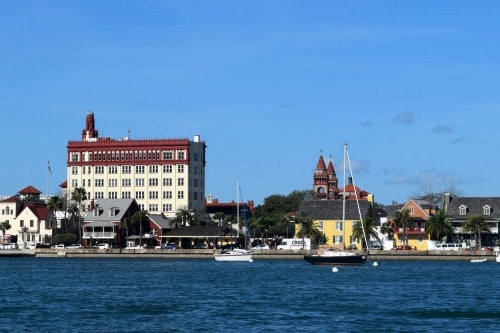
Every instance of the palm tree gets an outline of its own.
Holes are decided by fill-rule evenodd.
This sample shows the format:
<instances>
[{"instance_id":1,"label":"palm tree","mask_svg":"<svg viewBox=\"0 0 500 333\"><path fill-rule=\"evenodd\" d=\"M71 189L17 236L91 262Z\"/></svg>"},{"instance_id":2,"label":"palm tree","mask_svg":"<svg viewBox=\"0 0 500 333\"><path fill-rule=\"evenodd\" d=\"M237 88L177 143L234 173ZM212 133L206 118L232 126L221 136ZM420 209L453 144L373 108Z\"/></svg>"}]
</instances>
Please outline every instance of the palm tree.
<instances>
[{"instance_id":1,"label":"palm tree","mask_svg":"<svg viewBox=\"0 0 500 333\"><path fill-rule=\"evenodd\" d=\"M2 221L4 222L0 222L0 228L2 232L2 244L5 240L5 235L6 231L10 229L11 227L11 226L8 221Z\"/></svg>"},{"instance_id":2,"label":"palm tree","mask_svg":"<svg viewBox=\"0 0 500 333\"><path fill-rule=\"evenodd\" d=\"M185 209L182 209L177 212L175 217L173 220L177 227L180 226L186 226L191 225L191 223L193 219L191 214L189 210Z\"/></svg>"},{"instance_id":3,"label":"palm tree","mask_svg":"<svg viewBox=\"0 0 500 333\"><path fill-rule=\"evenodd\" d=\"M48 208L52 211L55 222L52 223L52 237L54 237L57 232L57 224L56 213L57 211L62 209L63 205L63 201L60 197L56 196L52 196L49 201L48 204Z\"/></svg>"},{"instance_id":4,"label":"palm tree","mask_svg":"<svg viewBox=\"0 0 500 333\"><path fill-rule=\"evenodd\" d=\"M446 236L451 235L453 231L452 226L450 222L446 220L446 215L444 209L440 209L437 213L432 215L427 222L425 228L427 235L429 235L431 240L439 240Z\"/></svg>"},{"instance_id":5,"label":"palm tree","mask_svg":"<svg viewBox=\"0 0 500 333\"><path fill-rule=\"evenodd\" d=\"M477 214L471 214L462 225L463 231L468 232L473 232L477 237L479 249L481 249L482 245L481 244L481 233L484 232L489 233L490 231L489 226L484 217L484 216Z\"/></svg>"},{"instance_id":6,"label":"palm tree","mask_svg":"<svg viewBox=\"0 0 500 333\"><path fill-rule=\"evenodd\" d=\"M383 235L387 234L389 240L391 240L393 239L394 231L394 224L392 220L390 220L382 224L380 231Z\"/></svg>"},{"instance_id":7,"label":"palm tree","mask_svg":"<svg viewBox=\"0 0 500 333\"><path fill-rule=\"evenodd\" d=\"M306 212L302 211L301 210L296 218L296 223L300 224L300 234L302 239L306 238L311 238L315 240L316 242L323 237L323 235L317 228L312 219L308 216Z\"/></svg>"},{"instance_id":8,"label":"palm tree","mask_svg":"<svg viewBox=\"0 0 500 333\"><path fill-rule=\"evenodd\" d=\"M393 222L397 225L398 228L402 228L404 234L403 245L408 245L407 233L408 229L412 226L413 220L410 216L409 210L405 209L396 212L393 218Z\"/></svg>"},{"instance_id":9,"label":"palm tree","mask_svg":"<svg viewBox=\"0 0 500 333\"><path fill-rule=\"evenodd\" d=\"M378 234L376 230L375 220L370 217L366 217L360 221L354 221L352 233L353 238L362 239L362 248L368 247L368 244L365 242L373 238L378 241L380 241ZM365 233L366 235L366 241L365 238ZM364 233L363 231L364 228Z\"/></svg>"},{"instance_id":10,"label":"palm tree","mask_svg":"<svg viewBox=\"0 0 500 333\"><path fill-rule=\"evenodd\" d=\"M216 212L213 216L213 220L217 221L217 225L222 226L222 225L226 218L226 214L222 212Z\"/></svg>"},{"instance_id":11,"label":"palm tree","mask_svg":"<svg viewBox=\"0 0 500 333\"><path fill-rule=\"evenodd\" d=\"M78 217L79 215L78 223L79 221L79 239L81 240L82 233L81 222L82 202L83 202L87 200L87 194L85 188L79 187L80 188L75 188L71 195L72 200L77 202L78 204L79 212Z\"/></svg>"}]
</instances>

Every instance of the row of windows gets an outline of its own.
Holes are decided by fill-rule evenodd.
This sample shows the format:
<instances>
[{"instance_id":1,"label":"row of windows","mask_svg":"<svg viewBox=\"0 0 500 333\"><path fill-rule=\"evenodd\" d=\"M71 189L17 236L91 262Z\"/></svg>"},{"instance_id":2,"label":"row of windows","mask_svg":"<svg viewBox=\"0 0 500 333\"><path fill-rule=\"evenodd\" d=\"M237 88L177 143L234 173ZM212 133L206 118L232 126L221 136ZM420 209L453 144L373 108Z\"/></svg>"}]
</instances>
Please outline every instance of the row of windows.
<instances>
[{"instance_id":1,"label":"row of windows","mask_svg":"<svg viewBox=\"0 0 500 333\"><path fill-rule=\"evenodd\" d=\"M148 191L147 194L147 198L152 200L159 199L159 192L155 191ZM162 191L162 199L173 199L173 191ZM143 191L136 191L134 198L140 200L146 198L146 193ZM128 191L121 192L121 199L132 199L132 192ZM118 192L114 191L109 191L107 198L112 199L119 199ZM94 199L105 199L104 192L100 191L96 191L94 194ZM177 191L177 199L184 199L185 195L185 191ZM198 193L193 191L193 199L198 201ZM87 192L87 197L92 198L91 192Z\"/></svg>"},{"instance_id":2,"label":"row of windows","mask_svg":"<svg viewBox=\"0 0 500 333\"><path fill-rule=\"evenodd\" d=\"M71 152L71 162L86 161L125 161L132 160L130 161L151 160L174 160L174 156L176 155L176 160L184 160L186 157L186 150L166 150L162 151L158 150L151 150L147 151L143 150L137 151L122 151L90 152ZM197 153L194 157L198 158Z\"/></svg>"},{"instance_id":3,"label":"row of windows","mask_svg":"<svg viewBox=\"0 0 500 333\"><path fill-rule=\"evenodd\" d=\"M119 166L112 165L110 166L97 166L93 167L89 166L85 167L86 166L82 167L82 174L92 174L92 168L94 168L95 174L104 174L107 168L108 174L118 174ZM149 174L159 173L161 169L163 173L173 173L173 165L169 164L161 166L157 165L151 165L147 167ZM136 174L144 174L147 166L141 165L137 165L133 166L129 165L121 166L121 170L122 174L132 174L132 168L134 168ZM184 173L185 165L179 164L181 165L177 165L177 173ZM74 176L78 174L79 167L73 166L71 168L71 172ZM195 169L195 173L198 173L198 169L196 165Z\"/></svg>"},{"instance_id":4,"label":"row of windows","mask_svg":"<svg viewBox=\"0 0 500 333\"><path fill-rule=\"evenodd\" d=\"M132 187L132 179L128 178L123 178L125 179L121 179L121 187ZM159 178L149 178L148 181L148 186L152 187L159 186ZM145 178L135 178L135 187L145 187ZM105 187L105 180L99 178L94 180L94 187ZM173 186L173 178L162 178L162 186ZM118 179L114 178L108 180L108 187L118 187L119 183ZM83 180L82 187L92 187L92 180L87 178L87 181ZM177 186L184 186L186 181L182 177L177 179ZM71 184L73 188L79 187L78 180L76 179L71 179ZM197 188L199 185L198 179L193 179L193 187Z\"/></svg>"}]
</instances>

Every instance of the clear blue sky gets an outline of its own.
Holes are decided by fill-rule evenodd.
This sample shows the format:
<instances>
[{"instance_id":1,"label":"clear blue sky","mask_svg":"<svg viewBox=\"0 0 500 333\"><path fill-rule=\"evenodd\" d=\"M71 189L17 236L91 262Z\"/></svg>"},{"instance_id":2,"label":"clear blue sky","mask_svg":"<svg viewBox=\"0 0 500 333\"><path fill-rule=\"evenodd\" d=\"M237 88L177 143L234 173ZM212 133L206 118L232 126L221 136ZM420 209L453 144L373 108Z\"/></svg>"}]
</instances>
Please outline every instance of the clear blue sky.
<instances>
[{"instance_id":1,"label":"clear blue sky","mask_svg":"<svg viewBox=\"0 0 500 333\"><path fill-rule=\"evenodd\" d=\"M442 191L451 188L465 196L500 196L499 158L500 94L500 1L290 1L209 1L158 0L154 1L31 1L0 1L0 93L2 156L0 167L0 195L12 195L29 184L45 192L55 193L66 176L66 141L80 139L87 111L93 110L100 136L124 137L130 129L132 138L191 138L198 134L207 144L206 192L224 202L236 199L236 179L240 179L244 200L253 199L258 205L269 195L312 189L312 176L321 150L326 160L332 155L338 176L342 176L342 144L347 141L356 185L374 194L378 203L402 202L421 193ZM47 160L53 173L47 178Z\"/></svg>"}]
</instances>

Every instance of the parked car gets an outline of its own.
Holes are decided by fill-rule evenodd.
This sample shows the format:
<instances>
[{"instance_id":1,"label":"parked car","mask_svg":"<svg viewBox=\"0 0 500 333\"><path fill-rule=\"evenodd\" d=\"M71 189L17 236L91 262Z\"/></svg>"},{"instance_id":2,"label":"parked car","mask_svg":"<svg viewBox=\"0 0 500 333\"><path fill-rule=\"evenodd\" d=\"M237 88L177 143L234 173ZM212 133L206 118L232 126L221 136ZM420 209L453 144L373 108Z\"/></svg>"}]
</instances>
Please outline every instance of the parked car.
<instances>
[{"instance_id":1,"label":"parked car","mask_svg":"<svg viewBox=\"0 0 500 333\"><path fill-rule=\"evenodd\" d=\"M261 244L257 245L253 247L252 246L252 251L258 250L256 251L263 250L268 250L271 248L266 244Z\"/></svg>"},{"instance_id":2,"label":"parked car","mask_svg":"<svg viewBox=\"0 0 500 333\"><path fill-rule=\"evenodd\" d=\"M107 243L98 243L97 245L96 243L96 248L99 249L109 249L110 247L111 246Z\"/></svg>"},{"instance_id":3,"label":"parked car","mask_svg":"<svg viewBox=\"0 0 500 333\"><path fill-rule=\"evenodd\" d=\"M83 246L80 244L72 244L68 246L67 245L66 249L83 249Z\"/></svg>"},{"instance_id":4,"label":"parked car","mask_svg":"<svg viewBox=\"0 0 500 333\"><path fill-rule=\"evenodd\" d=\"M207 249L209 248L208 244L197 244L192 248L197 249Z\"/></svg>"},{"instance_id":5,"label":"parked car","mask_svg":"<svg viewBox=\"0 0 500 333\"><path fill-rule=\"evenodd\" d=\"M170 243L168 244L164 244L160 246L156 246L155 249L160 249L164 250L162 249L174 250L178 248L176 244L174 243Z\"/></svg>"},{"instance_id":6,"label":"parked car","mask_svg":"<svg viewBox=\"0 0 500 333\"><path fill-rule=\"evenodd\" d=\"M372 250L382 250L382 249L381 245L377 244L374 244L372 245L367 249Z\"/></svg>"},{"instance_id":7,"label":"parked car","mask_svg":"<svg viewBox=\"0 0 500 333\"><path fill-rule=\"evenodd\" d=\"M65 245L63 244L58 244L52 247L57 250L64 249L65 249Z\"/></svg>"},{"instance_id":8,"label":"parked car","mask_svg":"<svg viewBox=\"0 0 500 333\"><path fill-rule=\"evenodd\" d=\"M357 246L354 244L349 244L351 245L347 246L347 249L350 250L357 250Z\"/></svg>"}]
</instances>

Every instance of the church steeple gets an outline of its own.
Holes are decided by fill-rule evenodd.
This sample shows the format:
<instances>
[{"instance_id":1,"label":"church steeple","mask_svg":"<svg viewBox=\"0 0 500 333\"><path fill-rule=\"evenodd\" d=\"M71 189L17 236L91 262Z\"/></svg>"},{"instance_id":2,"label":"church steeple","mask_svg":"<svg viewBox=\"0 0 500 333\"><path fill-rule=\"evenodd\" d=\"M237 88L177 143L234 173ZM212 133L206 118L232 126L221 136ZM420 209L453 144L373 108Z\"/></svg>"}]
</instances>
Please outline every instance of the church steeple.
<instances>
[{"instance_id":1,"label":"church steeple","mask_svg":"<svg viewBox=\"0 0 500 333\"><path fill-rule=\"evenodd\" d=\"M338 182L331 157L327 167L326 165L321 151L321 153L313 176L313 189L315 198L322 199L336 199L339 193L338 186Z\"/></svg>"}]
</instances>

